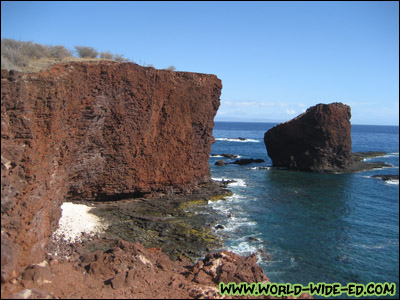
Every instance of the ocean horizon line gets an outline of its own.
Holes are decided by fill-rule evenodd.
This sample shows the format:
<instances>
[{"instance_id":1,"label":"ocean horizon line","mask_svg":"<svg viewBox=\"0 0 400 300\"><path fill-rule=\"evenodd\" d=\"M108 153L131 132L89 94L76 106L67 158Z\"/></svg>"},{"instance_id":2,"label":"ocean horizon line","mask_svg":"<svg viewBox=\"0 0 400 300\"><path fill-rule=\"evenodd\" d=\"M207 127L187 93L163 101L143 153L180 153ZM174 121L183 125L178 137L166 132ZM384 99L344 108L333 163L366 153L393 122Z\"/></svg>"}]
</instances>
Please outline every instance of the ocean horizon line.
<instances>
[{"instance_id":1,"label":"ocean horizon line","mask_svg":"<svg viewBox=\"0 0 400 300\"><path fill-rule=\"evenodd\" d=\"M275 124L279 124L288 121L263 121L255 120L251 121L239 120L214 120L214 122L223 123L258 123ZM350 125L365 126L382 126L399 127L399 124L395 125L391 124L367 124L353 123Z\"/></svg>"}]
</instances>

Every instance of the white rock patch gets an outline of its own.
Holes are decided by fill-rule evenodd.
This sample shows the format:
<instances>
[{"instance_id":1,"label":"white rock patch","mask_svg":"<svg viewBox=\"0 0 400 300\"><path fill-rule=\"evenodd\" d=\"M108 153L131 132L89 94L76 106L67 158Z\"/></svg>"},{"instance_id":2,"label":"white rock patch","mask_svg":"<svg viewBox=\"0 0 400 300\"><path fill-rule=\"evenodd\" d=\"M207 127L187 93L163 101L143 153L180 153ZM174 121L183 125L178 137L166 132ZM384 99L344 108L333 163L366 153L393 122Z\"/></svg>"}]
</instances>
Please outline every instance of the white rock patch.
<instances>
[{"instance_id":1,"label":"white rock patch","mask_svg":"<svg viewBox=\"0 0 400 300\"><path fill-rule=\"evenodd\" d=\"M103 232L107 228L107 224L104 223L101 219L94 215L90 213L91 207L81 204L76 204L69 202L64 202L61 207L62 211L62 215L59 221L59 226L57 230L53 233L53 237L58 240L62 239L68 242L76 242L80 241L83 233L87 235L92 235Z\"/></svg>"}]
</instances>

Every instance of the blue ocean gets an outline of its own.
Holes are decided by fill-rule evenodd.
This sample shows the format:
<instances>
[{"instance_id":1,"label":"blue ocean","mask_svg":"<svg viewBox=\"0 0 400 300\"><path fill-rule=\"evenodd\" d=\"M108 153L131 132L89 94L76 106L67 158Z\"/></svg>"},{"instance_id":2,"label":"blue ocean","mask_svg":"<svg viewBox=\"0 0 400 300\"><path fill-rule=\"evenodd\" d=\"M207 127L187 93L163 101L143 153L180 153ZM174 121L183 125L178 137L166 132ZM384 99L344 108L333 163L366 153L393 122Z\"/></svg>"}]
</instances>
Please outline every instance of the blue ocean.
<instances>
[{"instance_id":1,"label":"blue ocean","mask_svg":"<svg viewBox=\"0 0 400 300\"><path fill-rule=\"evenodd\" d=\"M387 155L371 159L388 163L393 167L350 174L315 174L271 169L272 163L267 154L263 140L264 133L277 124L266 123L216 122L213 134L216 140L212 147L212 155L225 153L237 155L241 158L263 158L265 163L242 166L231 164L222 167L214 165L217 160L234 161L235 159L211 156L209 160L212 178L216 180L236 180L227 187L235 194L225 200L211 202L205 207L197 208L199 213L213 214L223 229L215 229L215 233L225 242L225 248L239 254L246 255L256 252L261 266L271 282L282 283L298 283L306 285L310 282L340 283L344 285L350 282L366 284L370 282L381 283L396 283L396 294L398 299L399 275L399 182L395 180L386 182L370 176L377 174L399 174L399 126L380 126L352 125L352 143L353 152L364 151L385 151ZM336 298L348 298L345 294Z\"/></svg>"}]
</instances>

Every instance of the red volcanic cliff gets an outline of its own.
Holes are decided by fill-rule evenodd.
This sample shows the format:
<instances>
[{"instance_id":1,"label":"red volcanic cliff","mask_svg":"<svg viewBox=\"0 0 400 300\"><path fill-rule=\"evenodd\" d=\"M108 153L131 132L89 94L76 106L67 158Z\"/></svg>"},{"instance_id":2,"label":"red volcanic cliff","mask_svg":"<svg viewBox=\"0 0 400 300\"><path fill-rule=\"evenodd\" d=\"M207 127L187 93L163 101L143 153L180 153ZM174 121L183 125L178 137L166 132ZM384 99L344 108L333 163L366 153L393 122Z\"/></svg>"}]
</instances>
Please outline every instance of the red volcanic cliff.
<instances>
[{"instance_id":1,"label":"red volcanic cliff","mask_svg":"<svg viewBox=\"0 0 400 300\"><path fill-rule=\"evenodd\" d=\"M275 167L282 167L294 170L318 172L326 172L347 171L352 162L351 151L352 147L351 140L351 127L350 123L351 113L350 107L341 103L333 103L331 104L319 104L310 108L304 113L289 121L278 125L266 132L264 136L264 141L269 155Z\"/></svg>"},{"instance_id":2,"label":"red volcanic cliff","mask_svg":"<svg viewBox=\"0 0 400 300\"><path fill-rule=\"evenodd\" d=\"M65 199L110 200L163 192L190 191L199 184L209 180L208 157L214 140L212 136L213 120L220 103L221 81L214 75L167 71L141 67L132 63L72 63L55 65L50 70L37 73L27 74L2 70L1 99L1 188L1 199L2 227L1 244L2 282L15 276L16 267L39 261L43 258L45 242L56 226L60 215L59 207Z\"/></svg>"}]
</instances>

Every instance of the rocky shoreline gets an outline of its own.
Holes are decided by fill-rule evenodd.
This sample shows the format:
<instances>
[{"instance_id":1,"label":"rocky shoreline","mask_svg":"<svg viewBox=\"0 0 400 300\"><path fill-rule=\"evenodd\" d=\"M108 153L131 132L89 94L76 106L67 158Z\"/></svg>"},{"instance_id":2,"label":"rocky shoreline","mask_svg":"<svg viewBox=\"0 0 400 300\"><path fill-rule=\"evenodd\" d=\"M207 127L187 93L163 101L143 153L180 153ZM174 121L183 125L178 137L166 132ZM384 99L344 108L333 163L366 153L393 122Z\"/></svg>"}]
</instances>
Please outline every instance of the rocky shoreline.
<instances>
[{"instance_id":1,"label":"rocky shoreline","mask_svg":"<svg viewBox=\"0 0 400 300\"><path fill-rule=\"evenodd\" d=\"M52 237L46 249L47 253L45 260L39 264L30 265L20 276L2 286L2 298L22 299L101 298L214 298L256 298L245 296L225 297L218 293L218 282L243 282L270 282L257 262L256 254L244 258L228 251L211 251L222 247L222 242L212 234L211 229L215 223L212 217L198 216L188 211L189 207L230 196L231 192L221 183L211 181L190 194L170 194L149 199L143 198L128 199L110 202L92 202L82 201L78 203L92 206L91 212L108 223L108 228L105 232L92 235L83 234L79 240L72 242ZM299 298L311 298L307 293Z\"/></svg>"},{"instance_id":2,"label":"rocky shoreline","mask_svg":"<svg viewBox=\"0 0 400 300\"><path fill-rule=\"evenodd\" d=\"M245 258L228 251L224 251L207 254L203 259L194 264L181 256L174 262L158 248L151 248L147 249L140 244L119 240L116 245L104 251L98 250L87 253L82 245L73 245L71 256L58 258L49 258L38 264L32 265L17 279L11 284L2 286L2 298L15 299L59 299L70 298L93 299L131 298L152 299L158 298L177 299L199 298L210 299L268 299L276 297L262 296L258 297L244 296L223 296L218 293L218 282L245 282L249 283L256 282L267 283L269 281L258 264L255 254ZM305 299L312 299L308 294L303 294L298 298Z\"/></svg>"},{"instance_id":3,"label":"rocky shoreline","mask_svg":"<svg viewBox=\"0 0 400 300\"><path fill-rule=\"evenodd\" d=\"M366 159L375 158L381 156L383 156L387 154L386 152L381 152L371 151L369 152L355 152L351 154L351 162L343 171L343 172L348 173L353 173L366 171L375 169L386 168L392 167L393 166L384 162L377 161L373 162L366 161Z\"/></svg>"},{"instance_id":4,"label":"rocky shoreline","mask_svg":"<svg viewBox=\"0 0 400 300\"><path fill-rule=\"evenodd\" d=\"M344 167L340 169L325 169L323 173L354 173L383 168L388 168L392 167L392 165L379 161L375 161L371 162L366 160L369 159L374 158L386 155L386 152L370 151L366 152L355 152L351 153L351 158L349 163ZM214 165L220 166L224 166L228 164L234 164L245 165L253 163L261 163L265 161L261 159L252 159L240 159L233 162L227 162L224 160L218 160ZM264 167L252 167L258 169L264 169L287 170L291 168L286 167L262 166ZM224 157L230 158L227 153ZM236 156L234 155L228 154L231 156Z\"/></svg>"},{"instance_id":5,"label":"rocky shoreline","mask_svg":"<svg viewBox=\"0 0 400 300\"><path fill-rule=\"evenodd\" d=\"M190 194L169 194L151 198L143 198L127 199L122 201L96 202L91 212L109 224L106 233L106 241L92 247L103 250L108 247L113 246L121 239L142 244L145 248L158 247L174 261L181 256L192 261L205 255L208 250L221 248L222 242L212 233L211 228L216 224L213 216L196 215L188 210L189 206L205 204L210 200L217 200L232 195L231 191L227 190L223 183L211 181L202 185Z\"/></svg>"},{"instance_id":6,"label":"rocky shoreline","mask_svg":"<svg viewBox=\"0 0 400 300\"><path fill-rule=\"evenodd\" d=\"M396 180L398 185L399 179L399 175L386 174L384 175L375 175L371 176L374 178L378 178L386 182L396 182Z\"/></svg>"}]
</instances>

